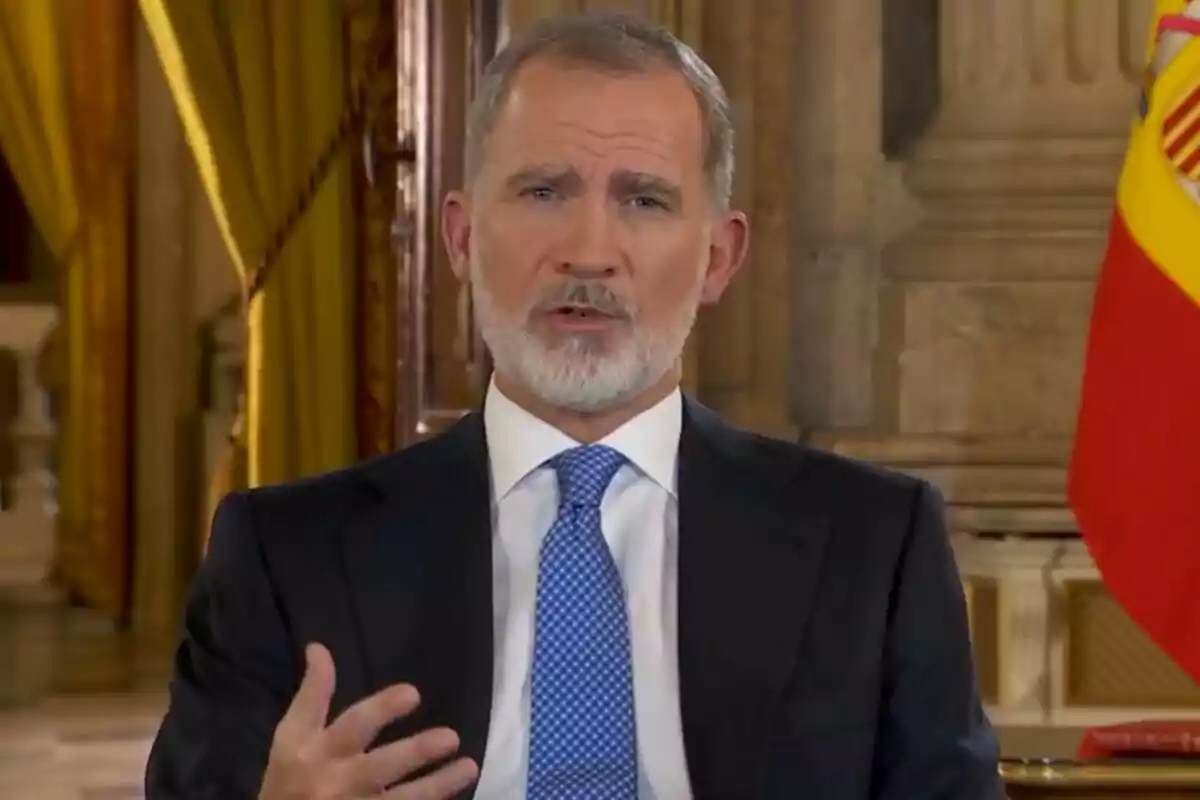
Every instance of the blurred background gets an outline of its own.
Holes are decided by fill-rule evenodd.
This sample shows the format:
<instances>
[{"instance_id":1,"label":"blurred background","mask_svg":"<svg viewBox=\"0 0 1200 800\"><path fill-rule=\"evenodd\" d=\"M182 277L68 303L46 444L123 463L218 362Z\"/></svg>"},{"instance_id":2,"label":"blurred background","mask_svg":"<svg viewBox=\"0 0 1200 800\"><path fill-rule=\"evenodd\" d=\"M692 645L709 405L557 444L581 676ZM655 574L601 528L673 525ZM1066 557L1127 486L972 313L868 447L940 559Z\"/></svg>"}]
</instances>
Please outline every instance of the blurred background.
<instances>
[{"instance_id":1,"label":"blurred background","mask_svg":"<svg viewBox=\"0 0 1200 800\"><path fill-rule=\"evenodd\" d=\"M202 554L212 502L228 489L308 475L394 449L438 430L476 403L488 365L472 333L470 303L443 262L436 217L441 194L459 184L465 111L481 68L505 38L545 13L616 8L657 19L699 50L724 80L735 105L739 144L736 201L753 220L752 260L721 306L704 314L687 359L687 387L708 405L751 429L808 442L933 479L945 493L969 602L981 685L1007 755L1071 755L1089 725L1200 716L1200 688L1109 598L1076 528L1064 494L1094 283L1104 253L1116 184L1143 75L1154 0L101 0L0 0L0 797L139 798L141 767L161 709L186 586Z\"/></svg>"}]
</instances>

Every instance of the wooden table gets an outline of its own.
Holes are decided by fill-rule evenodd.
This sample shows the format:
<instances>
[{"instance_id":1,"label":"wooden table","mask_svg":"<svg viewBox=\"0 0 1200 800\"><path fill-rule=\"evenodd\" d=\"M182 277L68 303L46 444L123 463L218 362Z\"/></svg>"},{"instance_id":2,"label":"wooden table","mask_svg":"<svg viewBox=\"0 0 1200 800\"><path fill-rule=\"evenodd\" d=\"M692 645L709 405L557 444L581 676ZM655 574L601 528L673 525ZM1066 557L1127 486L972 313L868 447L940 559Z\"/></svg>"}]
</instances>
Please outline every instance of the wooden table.
<instances>
[{"instance_id":1,"label":"wooden table","mask_svg":"<svg viewBox=\"0 0 1200 800\"><path fill-rule=\"evenodd\" d=\"M1006 784L1010 800L1051 800L1055 798L1069 798L1073 800L1131 800L1137 798L1152 800L1169 800L1200 799L1200 762L1176 761L1095 760L1090 761L1040 760L1003 761L1000 770Z\"/></svg>"}]
</instances>

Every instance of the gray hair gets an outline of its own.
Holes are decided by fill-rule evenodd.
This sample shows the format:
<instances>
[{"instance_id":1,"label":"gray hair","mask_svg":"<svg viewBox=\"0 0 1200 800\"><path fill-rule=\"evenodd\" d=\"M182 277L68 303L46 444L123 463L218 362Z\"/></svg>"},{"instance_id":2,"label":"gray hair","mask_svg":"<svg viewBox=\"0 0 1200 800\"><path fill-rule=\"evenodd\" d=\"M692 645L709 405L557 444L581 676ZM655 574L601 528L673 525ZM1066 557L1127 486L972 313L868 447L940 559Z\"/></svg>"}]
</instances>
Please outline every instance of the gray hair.
<instances>
[{"instance_id":1,"label":"gray hair","mask_svg":"<svg viewBox=\"0 0 1200 800\"><path fill-rule=\"evenodd\" d=\"M522 66L535 57L551 57L613 74L641 74L661 65L677 71L686 81L697 100L705 128L704 167L715 204L726 209L731 199L734 167L734 133L728 97L719 78L694 50L661 26L633 17L617 14L584 14L544 18L508 43L486 67L468 114L466 138L466 173L470 181L477 176L483 162L487 139L510 93L514 79Z\"/></svg>"}]
</instances>

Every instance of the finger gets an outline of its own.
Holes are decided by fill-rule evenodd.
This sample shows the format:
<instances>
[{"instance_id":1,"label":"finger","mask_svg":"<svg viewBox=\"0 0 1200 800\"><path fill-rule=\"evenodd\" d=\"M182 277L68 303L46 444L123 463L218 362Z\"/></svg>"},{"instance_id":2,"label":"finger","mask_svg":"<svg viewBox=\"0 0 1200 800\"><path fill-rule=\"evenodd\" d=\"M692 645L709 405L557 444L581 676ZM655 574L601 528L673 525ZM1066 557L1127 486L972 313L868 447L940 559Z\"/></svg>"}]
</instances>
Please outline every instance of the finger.
<instances>
[{"instance_id":1,"label":"finger","mask_svg":"<svg viewBox=\"0 0 1200 800\"><path fill-rule=\"evenodd\" d=\"M354 776L353 781L355 790L361 792L378 791L450 756L457 751L460 743L458 735L449 728L435 728L374 749L358 757L353 764Z\"/></svg>"},{"instance_id":2,"label":"finger","mask_svg":"<svg viewBox=\"0 0 1200 800\"><path fill-rule=\"evenodd\" d=\"M408 684L399 684L383 690L356 703L347 709L326 729L324 735L323 750L328 756L346 757L362 753L372 742L384 726L394 720L409 715L419 704L420 698L416 688Z\"/></svg>"},{"instance_id":3,"label":"finger","mask_svg":"<svg viewBox=\"0 0 1200 800\"><path fill-rule=\"evenodd\" d=\"M314 734L325 728L336 681L335 665L331 654L322 644L312 643L305 648L306 670L300 685L279 726L281 732L303 736Z\"/></svg>"},{"instance_id":4,"label":"finger","mask_svg":"<svg viewBox=\"0 0 1200 800\"><path fill-rule=\"evenodd\" d=\"M474 783L478 778L479 770L474 761L468 758L461 758L418 780L395 788L383 795L383 800L448 800Z\"/></svg>"}]
</instances>

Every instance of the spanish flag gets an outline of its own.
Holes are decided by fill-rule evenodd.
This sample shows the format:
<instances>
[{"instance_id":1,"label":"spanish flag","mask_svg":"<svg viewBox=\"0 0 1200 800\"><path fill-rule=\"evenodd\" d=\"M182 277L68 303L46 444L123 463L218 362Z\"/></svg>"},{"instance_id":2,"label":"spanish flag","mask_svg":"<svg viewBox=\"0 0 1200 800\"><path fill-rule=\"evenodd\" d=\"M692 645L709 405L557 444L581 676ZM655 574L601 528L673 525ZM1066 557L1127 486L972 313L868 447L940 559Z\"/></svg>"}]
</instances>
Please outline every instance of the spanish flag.
<instances>
[{"instance_id":1,"label":"spanish flag","mask_svg":"<svg viewBox=\"0 0 1200 800\"><path fill-rule=\"evenodd\" d=\"M1200 681L1200 0L1158 0L1144 94L1132 131L1118 188L1109 241L1094 300L1078 424L1069 473L1068 497L1083 536L1110 593L1151 638L1195 679Z\"/></svg>"}]
</instances>

